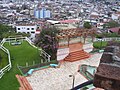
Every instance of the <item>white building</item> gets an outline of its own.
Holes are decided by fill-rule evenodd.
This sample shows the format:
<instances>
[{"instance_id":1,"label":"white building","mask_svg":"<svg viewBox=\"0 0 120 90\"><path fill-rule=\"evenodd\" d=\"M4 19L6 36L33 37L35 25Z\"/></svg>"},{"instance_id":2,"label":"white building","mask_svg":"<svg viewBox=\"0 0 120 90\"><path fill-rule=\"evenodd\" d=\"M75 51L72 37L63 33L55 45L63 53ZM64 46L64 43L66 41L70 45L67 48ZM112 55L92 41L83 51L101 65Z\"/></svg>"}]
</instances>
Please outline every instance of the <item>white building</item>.
<instances>
[{"instance_id":1,"label":"white building","mask_svg":"<svg viewBox=\"0 0 120 90\"><path fill-rule=\"evenodd\" d=\"M37 33L38 35L37 26L38 25L32 24L19 24L21 25L16 25L16 29L17 33L21 32L22 33L27 33L31 35L31 36L29 37L34 38Z\"/></svg>"},{"instance_id":2,"label":"white building","mask_svg":"<svg viewBox=\"0 0 120 90\"><path fill-rule=\"evenodd\" d=\"M103 27L104 23L97 23L97 28L99 29L103 29Z\"/></svg>"},{"instance_id":3,"label":"white building","mask_svg":"<svg viewBox=\"0 0 120 90\"><path fill-rule=\"evenodd\" d=\"M114 20L118 20L118 19L120 15L118 14L112 14L112 19Z\"/></svg>"}]
</instances>

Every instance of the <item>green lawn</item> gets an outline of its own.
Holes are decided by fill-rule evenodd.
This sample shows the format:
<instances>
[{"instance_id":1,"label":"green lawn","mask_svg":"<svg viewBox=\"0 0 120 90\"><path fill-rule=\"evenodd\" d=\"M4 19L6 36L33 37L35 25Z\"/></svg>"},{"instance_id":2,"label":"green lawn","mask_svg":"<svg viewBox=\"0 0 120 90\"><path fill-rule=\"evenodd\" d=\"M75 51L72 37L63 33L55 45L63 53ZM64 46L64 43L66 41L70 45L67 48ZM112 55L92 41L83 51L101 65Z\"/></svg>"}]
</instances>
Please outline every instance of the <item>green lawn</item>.
<instances>
[{"instance_id":1,"label":"green lawn","mask_svg":"<svg viewBox=\"0 0 120 90\"><path fill-rule=\"evenodd\" d=\"M105 48L103 47L107 46L107 42L105 41L100 42L102 41L96 41L98 42L94 42L93 45L94 48L98 49Z\"/></svg>"},{"instance_id":2,"label":"green lawn","mask_svg":"<svg viewBox=\"0 0 120 90\"><path fill-rule=\"evenodd\" d=\"M33 61L40 62L40 58L39 55L38 50L29 45L25 40L22 44L23 45L19 45L13 46L9 45L9 43L5 43L4 45L10 52L12 59L12 68L9 72L5 73L5 74L2 78L1 80L0 78L0 90L18 90L19 86L19 84L15 76L16 74L20 74L20 72L17 68L17 64L21 65L25 65L26 61L27 62L32 64Z\"/></svg>"},{"instance_id":3,"label":"green lawn","mask_svg":"<svg viewBox=\"0 0 120 90\"><path fill-rule=\"evenodd\" d=\"M0 53L1 57L0 62L0 69L4 67L8 64L8 57L7 53L6 53L0 49Z\"/></svg>"}]
</instances>

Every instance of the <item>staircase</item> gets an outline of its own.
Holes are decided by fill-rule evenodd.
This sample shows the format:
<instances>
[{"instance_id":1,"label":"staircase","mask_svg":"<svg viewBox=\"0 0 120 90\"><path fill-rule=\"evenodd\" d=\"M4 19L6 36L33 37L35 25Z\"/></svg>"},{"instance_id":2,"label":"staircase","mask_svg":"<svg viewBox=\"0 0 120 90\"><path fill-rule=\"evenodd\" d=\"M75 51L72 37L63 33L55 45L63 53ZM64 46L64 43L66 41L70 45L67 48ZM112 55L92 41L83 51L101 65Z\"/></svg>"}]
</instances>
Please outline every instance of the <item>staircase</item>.
<instances>
[{"instance_id":1,"label":"staircase","mask_svg":"<svg viewBox=\"0 0 120 90\"><path fill-rule=\"evenodd\" d=\"M77 51L69 53L69 55L63 60L66 61L72 62L76 61L88 58L90 57L90 54L84 51L85 50L80 50L78 51Z\"/></svg>"}]
</instances>

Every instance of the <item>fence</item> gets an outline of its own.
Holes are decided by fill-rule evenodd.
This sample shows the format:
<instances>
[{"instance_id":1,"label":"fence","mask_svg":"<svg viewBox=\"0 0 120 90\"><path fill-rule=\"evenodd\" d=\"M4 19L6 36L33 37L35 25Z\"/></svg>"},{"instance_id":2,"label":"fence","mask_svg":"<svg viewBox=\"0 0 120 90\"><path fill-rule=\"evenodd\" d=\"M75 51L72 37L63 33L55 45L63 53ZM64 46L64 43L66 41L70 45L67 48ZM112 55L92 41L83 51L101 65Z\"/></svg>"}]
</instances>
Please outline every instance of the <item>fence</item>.
<instances>
[{"instance_id":1,"label":"fence","mask_svg":"<svg viewBox=\"0 0 120 90\"><path fill-rule=\"evenodd\" d=\"M118 37L115 37L111 38L103 38L101 39L97 38L93 41L120 41L120 38Z\"/></svg>"},{"instance_id":2,"label":"fence","mask_svg":"<svg viewBox=\"0 0 120 90\"><path fill-rule=\"evenodd\" d=\"M4 51L4 52L8 54L8 58L9 64L5 66L5 67L0 70L0 78L2 78L2 77L5 73L5 72L10 70L12 68L10 55L9 50L4 47L3 45L6 41L6 39L3 39L1 42L0 49Z\"/></svg>"},{"instance_id":3,"label":"fence","mask_svg":"<svg viewBox=\"0 0 120 90\"><path fill-rule=\"evenodd\" d=\"M4 42L5 44L6 39L4 38L1 42L1 46L3 46Z\"/></svg>"}]
</instances>

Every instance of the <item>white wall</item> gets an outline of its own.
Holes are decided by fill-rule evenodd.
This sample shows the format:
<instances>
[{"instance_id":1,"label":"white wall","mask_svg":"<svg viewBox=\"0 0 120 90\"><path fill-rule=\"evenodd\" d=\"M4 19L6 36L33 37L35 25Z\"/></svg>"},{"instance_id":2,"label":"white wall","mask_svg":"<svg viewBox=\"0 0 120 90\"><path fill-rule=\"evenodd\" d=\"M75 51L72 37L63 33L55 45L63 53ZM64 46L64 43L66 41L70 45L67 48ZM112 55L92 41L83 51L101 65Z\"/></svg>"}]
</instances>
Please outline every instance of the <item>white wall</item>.
<instances>
[{"instance_id":1,"label":"white wall","mask_svg":"<svg viewBox=\"0 0 120 90\"><path fill-rule=\"evenodd\" d=\"M112 18L113 20L117 20L119 16L115 14L112 14Z\"/></svg>"},{"instance_id":2,"label":"white wall","mask_svg":"<svg viewBox=\"0 0 120 90\"><path fill-rule=\"evenodd\" d=\"M36 25L32 26L24 26L20 25L22 26L16 26L16 30L18 34L18 32L24 33L22 32L29 33L33 38L35 35L35 34L37 27ZM19 29L20 29L20 30L19 31ZM29 29L29 30L28 31L28 29ZM33 34L33 32L34 32L34 33Z\"/></svg>"}]
</instances>

